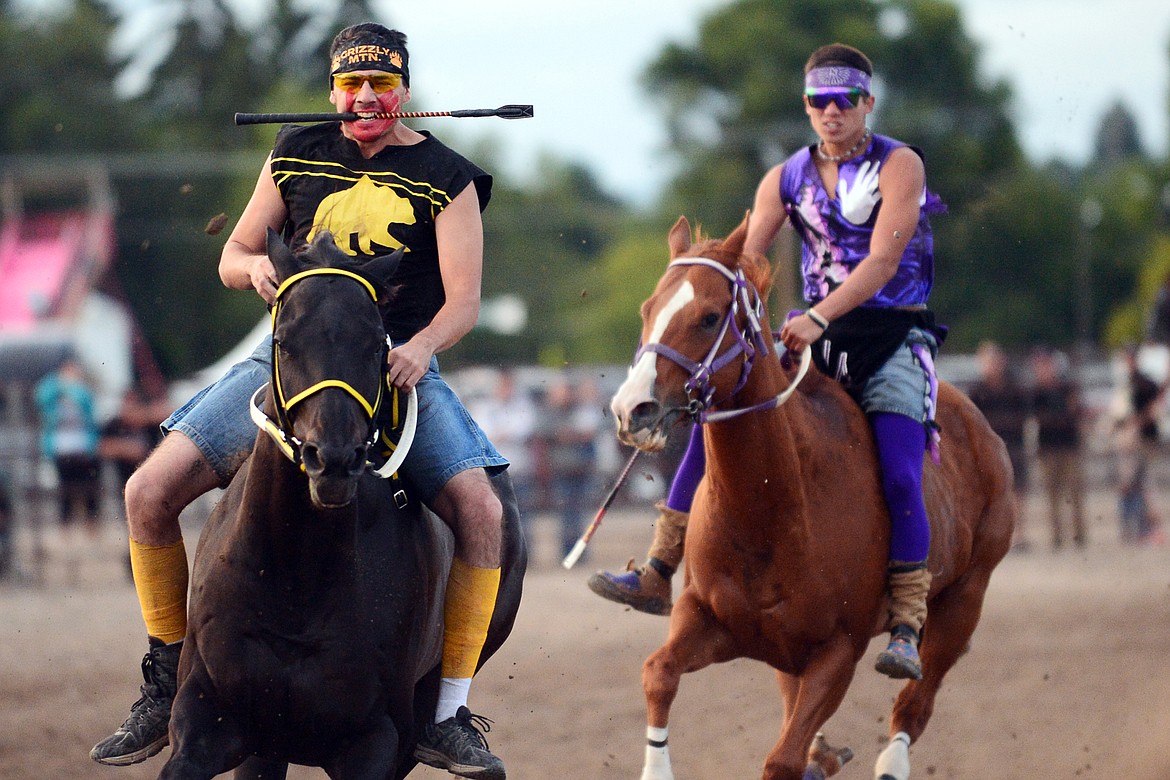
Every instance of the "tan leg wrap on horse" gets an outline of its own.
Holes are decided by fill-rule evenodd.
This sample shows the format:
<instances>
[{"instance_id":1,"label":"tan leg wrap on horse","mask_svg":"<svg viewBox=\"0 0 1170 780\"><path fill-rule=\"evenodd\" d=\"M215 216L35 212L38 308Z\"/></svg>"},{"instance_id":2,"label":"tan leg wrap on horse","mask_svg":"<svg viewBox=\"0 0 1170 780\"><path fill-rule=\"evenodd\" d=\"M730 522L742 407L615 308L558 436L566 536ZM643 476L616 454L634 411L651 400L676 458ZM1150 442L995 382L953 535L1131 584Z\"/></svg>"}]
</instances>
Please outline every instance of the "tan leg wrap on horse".
<instances>
[{"instance_id":1,"label":"tan leg wrap on horse","mask_svg":"<svg viewBox=\"0 0 1170 780\"><path fill-rule=\"evenodd\" d=\"M890 609L890 617L887 628L891 629L898 625L905 625L920 633L927 616L927 602L932 576L924 563L917 568L905 570L910 564L899 562L891 562L889 575Z\"/></svg>"},{"instance_id":2,"label":"tan leg wrap on horse","mask_svg":"<svg viewBox=\"0 0 1170 780\"><path fill-rule=\"evenodd\" d=\"M188 563L183 540L170 545L160 546L144 545L130 538L129 544L132 573L142 613L148 634L169 644L185 637L187 625L187 603L189 576Z\"/></svg>"},{"instance_id":3,"label":"tan leg wrap on horse","mask_svg":"<svg viewBox=\"0 0 1170 780\"><path fill-rule=\"evenodd\" d=\"M689 520L689 514L672 509L666 505L663 500L655 504L660 513L655 524L655 535L647 557L657 558L673 570L677 569L683 559L686 528Z\"/></svg>"}]
</instances>

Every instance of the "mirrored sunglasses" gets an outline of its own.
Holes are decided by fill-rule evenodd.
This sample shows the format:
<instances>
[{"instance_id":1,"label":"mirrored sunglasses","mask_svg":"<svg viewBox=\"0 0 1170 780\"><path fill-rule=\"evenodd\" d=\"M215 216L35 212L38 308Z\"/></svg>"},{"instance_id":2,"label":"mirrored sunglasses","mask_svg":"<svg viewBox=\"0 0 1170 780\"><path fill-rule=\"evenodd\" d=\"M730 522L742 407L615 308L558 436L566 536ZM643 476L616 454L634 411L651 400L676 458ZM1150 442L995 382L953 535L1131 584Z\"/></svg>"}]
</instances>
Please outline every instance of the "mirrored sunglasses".
<instances>
[{"instance_id":1,"label":"mirrored sunglasses","mask_svg":"<svg viewBox=\"0 0 1170 780\"><path fill-rule=\"evenodd\" d=\"M835 103L842 111L857 107L867 95L864 91L858 88L852 88L843 90L824 91L806 90L805 96L810 106L821 111L828 107L830 103Z\"/></svg>"},{"instance_id":2,"label":"mirrored sunglasses","mask_svg":"<svg viewBox=\"0 0 1170 780\"><path fill-rule=\"evenodd\" d=\"M385 73L367 74L345 73L333 75L333 83L338 89L350 93L355 93L361 90L363 84L368 82L375 93L382 94L394 89L402 84L402 74L383 72Z\"/></svg>"}]
</instances>

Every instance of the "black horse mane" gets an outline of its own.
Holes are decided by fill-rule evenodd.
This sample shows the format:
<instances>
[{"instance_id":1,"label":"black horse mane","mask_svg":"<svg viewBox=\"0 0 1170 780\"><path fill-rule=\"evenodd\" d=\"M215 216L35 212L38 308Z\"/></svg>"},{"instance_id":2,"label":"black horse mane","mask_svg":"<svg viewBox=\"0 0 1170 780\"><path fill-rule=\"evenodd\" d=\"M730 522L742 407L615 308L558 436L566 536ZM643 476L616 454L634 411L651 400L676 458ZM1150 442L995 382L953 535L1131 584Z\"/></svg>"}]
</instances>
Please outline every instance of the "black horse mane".
<instances>
[{"instance_id":1,"label":"black horse mane","mask_svg":"<svg viewBox=\"0 0 1170 780\"><path fill-rule=\"evenodd\" d=\"M375 286L380 301L392 297L400 286L390 284L390 280L369 272L367 261L352 257L338 247L332 233L327 230L320 230L311 242L306 242L293 252L305 268L335 268L355 273Z\"/></svg>"}]
</instances>

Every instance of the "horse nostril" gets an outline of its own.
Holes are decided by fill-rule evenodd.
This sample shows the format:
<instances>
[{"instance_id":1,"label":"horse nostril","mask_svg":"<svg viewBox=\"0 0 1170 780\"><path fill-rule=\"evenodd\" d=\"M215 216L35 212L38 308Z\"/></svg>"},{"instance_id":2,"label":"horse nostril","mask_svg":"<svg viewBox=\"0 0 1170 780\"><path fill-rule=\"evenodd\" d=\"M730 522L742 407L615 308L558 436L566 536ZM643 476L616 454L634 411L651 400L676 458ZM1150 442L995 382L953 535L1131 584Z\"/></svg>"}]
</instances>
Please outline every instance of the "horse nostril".
<instances>
[{"instance_id":1,"label":"horse nostril","mask_svg":"<svg viewBox=\"0 0 1170 780\"><path fill-rule=\"evenodd\" d=\"M349 470L351 474L357 474L364 470L368 455L369 447L362 445L354 448Z\"/></svg>"},{"instance_id":2,"label":"horse nostril","mask_svg":"<svg viewBox=\"0 0 1170 780\"><path fill-rule=\"evenodd\" d=\"M359 475L364 469L368 452L366 445L352 446L332 446L328 443L311 443L307 442L302 445L302 461L307 474L339 477Z\"/></svg>"},{"instance_id":3,"label":"horse nostril","mask_svg":"<svg viewBox=\"0 0 1170 780\"><path fill-rule=\"evenodd\" d=\"M302 461L307 472L318 473L323 469L323 463L319 449L315 444L306 443L302 446L301 453Z\"/></svg>"},{"instance_id":4,"label":"horse nostril","mask_svg":"<svg viewBox=\"0 0 1170 780\"><path fill-rule=\"evenodd\" d=\"M647 401L638 404L631 411L629 417L629 429L636 430L652 425L657 419L661 408L659 403L655 401Z\"/></svg>"}]
</instances>

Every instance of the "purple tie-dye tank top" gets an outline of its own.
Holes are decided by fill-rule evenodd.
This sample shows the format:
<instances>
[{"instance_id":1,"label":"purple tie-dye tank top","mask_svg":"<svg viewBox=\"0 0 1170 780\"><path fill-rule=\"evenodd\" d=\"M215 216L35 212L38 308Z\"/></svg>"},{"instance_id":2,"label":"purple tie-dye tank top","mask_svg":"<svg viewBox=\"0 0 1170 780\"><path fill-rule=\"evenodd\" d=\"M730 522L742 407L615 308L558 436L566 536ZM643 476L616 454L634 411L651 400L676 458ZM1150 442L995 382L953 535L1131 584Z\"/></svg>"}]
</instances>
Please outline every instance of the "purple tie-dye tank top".
<instances>
[{"instance_id":1,"label":"purple tie-dye tank top","mask_svg":"<svg viewBox=\"0 0 1170 780\"><path fill-rule=\"evenodd\" d=\"M811 303L820 301L839 285L868 254L873 230L881 204L878 181L882 167L892 151L906 144L875 133L865 153L840 164L836 198L826 192L812 157L814 147L803 147L784 162L780 187L780 196L788 217L802 239L802 269L805 299ZM898 271L888 283L862 306L874 308L910 306L926 304L933 282L933 238L927 215L946 211L938 196L924 188L918 225L902 256Z\"/></svg>"}]
</instances>

